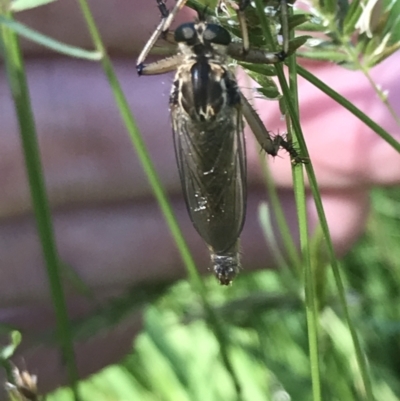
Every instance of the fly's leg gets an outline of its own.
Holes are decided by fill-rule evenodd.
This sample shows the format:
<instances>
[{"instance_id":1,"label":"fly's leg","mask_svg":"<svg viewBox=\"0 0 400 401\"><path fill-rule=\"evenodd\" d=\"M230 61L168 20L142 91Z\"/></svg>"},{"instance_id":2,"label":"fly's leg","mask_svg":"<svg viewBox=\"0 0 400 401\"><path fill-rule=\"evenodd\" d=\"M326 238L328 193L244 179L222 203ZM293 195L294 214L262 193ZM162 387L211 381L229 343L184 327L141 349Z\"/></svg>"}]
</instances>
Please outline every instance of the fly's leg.
<instances>
[{"instance_id":1,"label":"fly's leg","mask_svg":"<svg viewBox=\"0 0 400 401\"><path fill-rule=\"evenodd\" d=\"M281 25L282 34L283 40L283 53L288 54L289 48L289 32L288 15L288 11L287 0L280 0Z\"/></svg>"},{"instance_id":2,"label":"fly's leg","mask_svg":"<svg viewBox=\"0 0 400 401\"><path fill-rule=\"evenodd\" d=\"M280 146L280 139L275 139L278 137L272 137L267 130L258 114L251 105L245 96L240 92L241 100L242 112L249 126L261 147L265 152L273 156L277 156Z\"/></svg>"},{"instance_id":3,"label":"fly's leg","mask_svg":"<svg viewBox=\"0 0 400 401\"><path fill-rule=\"evenodd\" d=\"M231 7L235 10L240 27L242 35L242 40L241 49L243 54L247 53L250 47L248 31L247 25L244 12L247 7L250 3L250 0L240 0L239 5L233 0L219 0L218 3L217 9L225 11L228 15L226 4L229 3L230 7Z\"/></svg>"},{"instance_id":4,"label":"fly's leg","mask_svg":"<svg viewBox=\"0 0 400 401\"><path fill-rule=\"evenodd\" d=\"M182 61L182 55L178 54L177 55L159 60L148 64L142 64L140 70L138 68L138 75L156 75L163 74L169 72L175 71Z\"/></svg>"},{"instance_id":5,"label":"fly's leg","mask_svg":"<svg viewBox=\"0 0 400 401\"><path fill-rule=\"evenodd\" d=\"M183 8L187 1L188 0L177 0L175 5L171 11L168 10L165 4L164 0L157 0L157 5L161 14L161 20L157 27L151 36L142 50L137 60L136 68L139 75L143 75L144 66L144 62L149 53L154 46L157 41L162 35L166 35L175 17L179 11Z\"/></svg>"},{"instance_id":6,"label":"fly's leg","mask_svg":"<svg viewBox=\"0 0 400 401\"><path fill-rule=\"evenodd\" d=\"M157 4L157 8L158 7L162 17L162 19L166 19L169 15L169 10L168 10L164 1L165 0L156 0Z\"/></svg>"},{"instance_id":7,"label":"fly's leg","mask_svg":"<svg viewBox=\"0 0 400 401\"><path fill-rule=\"evenodd\" d=\"M258 114L251 105L245 96L241 92L241 102L243 115L262 149L271 156L277 156L278 152L281 148L285 149L290 155L292 164L297 164L301 163L304 164L309 162L309 158L301 157L297 151L293 146L292 142L287 140L284 136L280 135L271 136L269 132L265 127L261 119Z\"/></svg>"},{"instance_id":8,"label":"fly's leg","mask_svg":"<svg viewBox=\"0 0 400 401\"><path fill-rule=\"evenodd\" d=\"M161 14L161 20L153 33L145 45L140 54L137 60L137 69L140 76L141 74L141 69L144 61L155 44L163 31L164 26L167 19L169 15L169 11L166 6L163 0L156 0L158 8Z\"/></svg>"},{"instance_id":9,"label":"fly's leg","mask_svg":"<svg viewBox=\"0 0 400 401\"><path fill-rule=\"evenodd\" d=\"M309 162L309 158L300 156L298 152L294 147L292 141L288 141L286 137L278 134L274 138L274 140L277 146L286 150L289 154L291 159L291 163L294 165L301 164L308 164Z\"/></svg>"}]
</instances>

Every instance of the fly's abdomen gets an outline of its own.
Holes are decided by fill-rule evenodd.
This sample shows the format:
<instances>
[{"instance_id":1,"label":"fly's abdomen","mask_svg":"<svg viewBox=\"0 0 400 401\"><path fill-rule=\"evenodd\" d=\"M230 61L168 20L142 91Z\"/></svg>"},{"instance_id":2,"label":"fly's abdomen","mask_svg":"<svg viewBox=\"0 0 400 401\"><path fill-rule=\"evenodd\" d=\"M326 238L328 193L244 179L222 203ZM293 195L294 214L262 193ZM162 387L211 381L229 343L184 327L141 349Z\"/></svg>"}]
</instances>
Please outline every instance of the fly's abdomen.
<instances>
[{"instance_id":1,"label":"fly's abdomen","mask_svg":"<svg viewBox=\"0 0 400 401\"><path fill-rule=\"evenodd\" d=\"M238 240L231 248L223 253L215 253L211 248L211 258L213 266L214 273L221 285L229 285L233 280L239 272L240 268L240 261L239 244Z\"/></svg>"},{"instance_id":2,"label":"fly's abdomen","mask_svg":"<svg viewBox=\"0 0 400 401\"><path fill-rule=\"evenodd\" d=\"M246 196L245 175L243 171L243 160L242 150L239 145L235 124L230 121L224 121L214 127L198 132L197 138L192 142L193 146L192 158L196 159L197 169L197 185L193 186L187 183L185 190L190 215L195 226L206 242L217 252L223 252L230 248L240 234L244 221Z\"/></svg>"}]
</instances>

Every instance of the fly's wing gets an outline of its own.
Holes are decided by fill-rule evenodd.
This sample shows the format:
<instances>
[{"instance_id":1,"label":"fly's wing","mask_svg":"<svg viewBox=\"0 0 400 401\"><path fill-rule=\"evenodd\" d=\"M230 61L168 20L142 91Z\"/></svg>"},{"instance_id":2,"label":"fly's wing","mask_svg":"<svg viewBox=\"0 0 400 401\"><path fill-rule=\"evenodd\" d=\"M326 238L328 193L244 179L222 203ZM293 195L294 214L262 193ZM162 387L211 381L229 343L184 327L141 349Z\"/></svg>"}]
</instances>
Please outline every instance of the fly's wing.
<instances>
[{"instance_id":1,"label":"fly's wing","mask_svg":"<svg viewBox=\"0 0 400 401\"><path fill-rule=\"evenodd\" d=\"M190 217L197 231L209 246L216 252L222 253L232 247L239 236L244 223L246 203L246 160L242 116L239 108L234 107L226 118L217 123L194 123L181 107L173 107L171 113L177 162L183 191Z\"/></svg>"}]
</instances>

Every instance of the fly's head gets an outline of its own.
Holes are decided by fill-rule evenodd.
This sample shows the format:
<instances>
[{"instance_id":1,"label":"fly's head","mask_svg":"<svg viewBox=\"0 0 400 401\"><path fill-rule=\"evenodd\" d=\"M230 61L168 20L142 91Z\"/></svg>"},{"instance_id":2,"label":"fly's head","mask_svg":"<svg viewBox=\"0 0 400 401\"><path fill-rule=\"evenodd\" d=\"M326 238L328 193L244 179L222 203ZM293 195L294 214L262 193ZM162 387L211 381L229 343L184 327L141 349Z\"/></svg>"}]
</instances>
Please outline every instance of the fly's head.
<instances>
[{"instance_id":1,"label":"fly's head","mask_svg":"<svg viewBox=\"0 0 400 401\"><path fill-rule=\"evenodd\" d=\"M214 60L218 62L224 63L226 59L227 46L231 43L231 37L228 31L220 25L209 23L205 21L197 21L199 22L185 23L181 25L176 29L174 34L175 40L178 44L180 52L188 59L194 59L205 58L210 60Z\"/></svg>"}]
</instances>

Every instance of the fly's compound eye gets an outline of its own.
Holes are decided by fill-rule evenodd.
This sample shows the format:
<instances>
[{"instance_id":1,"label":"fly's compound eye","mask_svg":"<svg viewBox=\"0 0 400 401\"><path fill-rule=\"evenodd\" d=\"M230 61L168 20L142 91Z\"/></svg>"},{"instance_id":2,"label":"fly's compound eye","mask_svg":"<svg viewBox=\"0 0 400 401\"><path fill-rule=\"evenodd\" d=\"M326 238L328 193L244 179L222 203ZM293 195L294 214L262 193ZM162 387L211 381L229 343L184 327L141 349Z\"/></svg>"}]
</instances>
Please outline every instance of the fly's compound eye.
<instances>
[{"instance_id":1,"label":"fly's compound eye","mask_svg":"<svg viewBox=\"0 0 400 401\"><path fill-rule=\"evenodd\" d=\"M203 39L208 42L220 45L229 45L231 41L231 37L228 31L222 27L216 24L207 24L207 26L203 33Z\"/></svg>"},{"instance_id":2,"label":"fly's compound eye","mask_svg":"<svg viewBox=\"0 0 400 401\"><path fill-rule=\"evenodd\" d=\"M185 42L189 45L193 43L194 43L195 40L197 35L196 36L196 31L194 25L194 23L186 23L181 25L175 30L174 37L175 41L179 43L181 42Z\"/></svg>"}]
</instances>

